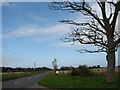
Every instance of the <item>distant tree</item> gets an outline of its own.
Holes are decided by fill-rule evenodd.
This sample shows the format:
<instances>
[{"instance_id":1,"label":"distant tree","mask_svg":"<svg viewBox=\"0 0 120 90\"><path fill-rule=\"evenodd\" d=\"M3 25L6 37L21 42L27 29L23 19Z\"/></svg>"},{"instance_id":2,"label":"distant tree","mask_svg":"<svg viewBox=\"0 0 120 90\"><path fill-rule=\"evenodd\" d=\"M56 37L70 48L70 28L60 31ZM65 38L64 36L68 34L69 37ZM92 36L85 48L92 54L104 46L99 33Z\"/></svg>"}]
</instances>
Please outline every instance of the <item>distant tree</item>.
<instances>
[{"instance_id":1,"label":"distant tree","mask_svg":"<svg viewBox=\"0 0 120 90\"><path fill-rule=\"evenodd\" d=\"M100 68L100 65L97 65L97 68Z\"/></svg>"},{"instance_id":2,"label":"distant tree","mask_svg":"<svg viewBox=\"0 0 120 90\"><path fill-rule=\"evenodd\" d=\"M98 68L96 66L92 66L92 68Z\"/></svg>"},{"instance_id":3,"label":"distant tree","mask_svg":"<svg viewBox=\"0 0 120 90\"><path fill-rule=\"evenodd\" d=\"M100 16L94 8L93 10L92 4L94 3L87 2L83 1L85 2L75 2L75 0L72 1L74 2L71 2L68 0L65 2L58 2L56 1L56 2L52 2L50 6L51 9L56 10L69 11L70 13L74 13L79 12L85 16L89 17L90 21L91 22L82 22L82 23L71 20L65 20L59 21L65 23L75 25L80 27L74 29L72 32L67 34L62 40L65 42L71 42L75 43L78 42L81 44L86 44L93 45L98 49L96 50L90 50L88 49L76 50L82 53L87 53L85 52L93 53L102 52L106 52L107 56L106 55L107 65L107 80L106 78L107 83L111 83L115 82L115 52L120 44L120 35L116 26L118 15L119 10L120 12L120 1L118 0L118 2L115 0L112 1L114 2L103 2L99 0L94 0L97 2L93 2L101 9L99 11L101 15ZM107 7L108 5L109 7L109 8ZM109 12L106 11L109 10Z\"/></svg>"},{"instance_id":4,"label":"distant tree","mask_svg":"<svg viewBox=\"0 0 120 90\"><path fill-rule=\"evenodd\" d=\"M65 70L65 68L63 66L59 69L61 70Z\"/></svg>"},{"instance_id":5,"label":"distant tree","mask_svg":"<svg viewBox=\"0 0 120 90\"><path fill-rule=\"evenodd\" d=\"M87 65L80 65L78 68L80 69L85 67L86 69L87 67Z\"/></svg>"},{"instance_id":6,"label":"distant tree","mask_svg":"<svg viewBox=\"0 0 120 90\"><path fill-rule=\"evenodd\" d=\"M75 68L71 66L72 67L63 66L59 69L64 70L69 70Z\"/></svg>"},{"instance_id":7,"label":"distant tree","mask_svg":"<svg viewBox=\"0 0 120 90\"><path fill-rule=\"evenodd\" d=\"M7 72L8 70L4 67L2 67L2 72Z\"/></svg>"},{"instance_id":8,"label":"distant tree","mask_svg":"<svg viewBox=\"0 0 120 90\"><path fill-rule=\"evenodd\" d=\"M73 69L71 70L75 69L72 65L70 68L71 69Z\"/></svg>"}]
</instances>

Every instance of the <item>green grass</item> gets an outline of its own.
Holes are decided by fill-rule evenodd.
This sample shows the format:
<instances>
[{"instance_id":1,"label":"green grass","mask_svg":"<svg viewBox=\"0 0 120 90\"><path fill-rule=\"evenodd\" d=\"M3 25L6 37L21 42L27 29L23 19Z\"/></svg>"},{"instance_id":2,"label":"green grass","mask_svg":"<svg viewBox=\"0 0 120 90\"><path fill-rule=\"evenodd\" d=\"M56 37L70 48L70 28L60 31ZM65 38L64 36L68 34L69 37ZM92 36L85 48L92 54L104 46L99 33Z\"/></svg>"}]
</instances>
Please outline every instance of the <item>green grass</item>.
<instances>
[{"instance_id":1,"label":"green grass","mask_svg":"<svg viewBox=\"0 0 120 90\"><path fill-rule=\"evenodd\" d=\"M4 81L18 78L28 76L34 75L46 72L44 71L41 71L37 72L31 72L19 73L2 73L2 81Z\"/></svg>"},{"instance_id":2,"label":"green grass","mask_svg":"<svg viewBox=\"0 0 120 90\"><path fill-rule=\"evenodd\" d=\"M106 76L104 75L93 76L85 77L76 76L64 75L57 75L49 74L47 75L38 82L39 85L42 86L50 88L118 88L118 75L116 75L116 82L112 84L107 84L105 80L106 80Z\"/></svg>"}]
</instances>

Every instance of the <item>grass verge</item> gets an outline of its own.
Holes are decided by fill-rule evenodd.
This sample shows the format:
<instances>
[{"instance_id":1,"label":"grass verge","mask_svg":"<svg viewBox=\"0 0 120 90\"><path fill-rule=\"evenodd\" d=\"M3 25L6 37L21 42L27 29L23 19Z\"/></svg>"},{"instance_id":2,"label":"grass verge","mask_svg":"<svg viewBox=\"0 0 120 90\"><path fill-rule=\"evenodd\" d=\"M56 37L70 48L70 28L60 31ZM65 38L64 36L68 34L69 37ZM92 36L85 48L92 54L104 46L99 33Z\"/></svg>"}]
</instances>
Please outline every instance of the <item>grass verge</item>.
<instances>
[{"instance_id":1,"label":"grass verge","mask_svg":"<svg viewBox=\"0 0 120 90\"><path fill-rule=\"evenodd\" d=\"M37 72L26 72L22 73L24 72L19 73L21 72L17 73L2 73L2 81L4 81L18 78L28 76L34 75L46 72L44 71L41 71Z\"/></svg>"},{"instance_id":2,"label":"grass verge","mask_svg":"<svg viewBox=\"0 0 120 90\"><path fill-rule=\"evenodd\" d=\"M40 80L38 83L41 87L42 86L50 88L118 88L118 75L116 75L116 82L112 84L107 84L105 80L106 80L106 76L104 75L91 76L85 77L76 76L64 75L54 75L50 73L50 74L47 75L41 79Z\"/></svg>"}]
</instances>

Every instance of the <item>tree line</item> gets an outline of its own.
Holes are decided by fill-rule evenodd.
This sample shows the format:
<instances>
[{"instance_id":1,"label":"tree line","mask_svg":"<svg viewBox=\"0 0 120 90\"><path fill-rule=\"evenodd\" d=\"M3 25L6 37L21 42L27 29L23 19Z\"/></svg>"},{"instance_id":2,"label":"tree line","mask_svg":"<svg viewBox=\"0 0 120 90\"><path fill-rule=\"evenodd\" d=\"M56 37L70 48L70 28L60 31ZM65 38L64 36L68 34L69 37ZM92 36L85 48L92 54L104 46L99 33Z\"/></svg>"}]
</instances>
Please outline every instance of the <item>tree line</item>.
<instances>
[{"instance_id":1,"label":"tree line","mask_svg":"<svg viewBox=\"0 0 120 90\"><path fill-rule=\"evenodd\" d=\"M18 67L14 68L10 67L0 67L0 69L3 69L0 71L5 72L26 72L39 71L51 70L53 70L47 67L43 67L33 68L24 68Z\"/></svg>"},{"instance_id":2,"label":"tree line","mask_svg":"<svg viewBox=\"0 0 120 90\"><path fill-rule=\"evenodd\" d=\"M89 66L89 67L86 65L81 65L83 66L80 65L79 67L75 67L71 66L70 67L66 66L62 66L59 70L71 70L76 69L80 67L86 67L90 69L101 68L105 68L100 66L100 65L93 66Z\"/></svg>"}]
</instances>

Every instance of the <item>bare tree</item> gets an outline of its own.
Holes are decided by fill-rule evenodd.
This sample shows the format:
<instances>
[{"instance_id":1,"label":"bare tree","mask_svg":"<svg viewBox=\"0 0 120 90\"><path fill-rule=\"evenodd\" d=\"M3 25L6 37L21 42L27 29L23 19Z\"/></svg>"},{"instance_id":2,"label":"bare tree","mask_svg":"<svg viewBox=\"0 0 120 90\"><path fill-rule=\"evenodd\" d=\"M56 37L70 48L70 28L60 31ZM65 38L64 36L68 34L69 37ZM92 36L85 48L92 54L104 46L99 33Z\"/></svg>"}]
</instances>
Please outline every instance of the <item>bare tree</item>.
<instances>
[{"instance_id":1,"label":"bare tree","mask_svg":"<svg viewBox=\"0 0 120 90\"><path fill-rule=\"evenodd\" d=\"M102 52L106 52L107 56L106 55L107 65L107 80L106 78L107 83L111 83L115 82L115 50L116 52L120 42L120 35L118 32L117 25L118 13L120 10L120 1L116 2L118 1L112 0L115 2L101 2L100 0L96 0L94 3L88 2L82 2L78 2L72 1L74 2L69 2L69 0L65 1L67 2L53 2L50 4L50 8L54 10L70 11L68 12L73 13L79 12L84 16L89 17L89 22L79 23L81 22L76 22L72 20L63 20L59 22L61 22L78 26L78 28L76 28L71 32L69 33L64 37L61 39L65 42L71 42L75 43L78 42L81 44L86 44L93 45L98 48L95 50L88 49L76 50L82 53L87 53L85 52L93 53ZM95 3L100 9L99 13L100 11L101 16L97 13L99 12L92 8L93 3L94 5ZM109 9L109 12L107 12L107 9ZM107 7L108 6L110 7Z\"/></svg>"}]
</instances>

